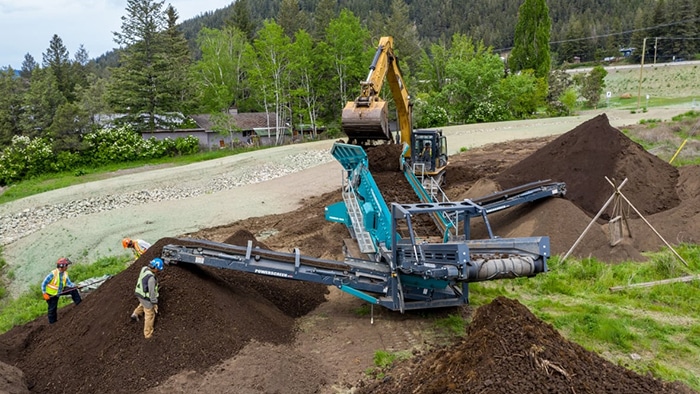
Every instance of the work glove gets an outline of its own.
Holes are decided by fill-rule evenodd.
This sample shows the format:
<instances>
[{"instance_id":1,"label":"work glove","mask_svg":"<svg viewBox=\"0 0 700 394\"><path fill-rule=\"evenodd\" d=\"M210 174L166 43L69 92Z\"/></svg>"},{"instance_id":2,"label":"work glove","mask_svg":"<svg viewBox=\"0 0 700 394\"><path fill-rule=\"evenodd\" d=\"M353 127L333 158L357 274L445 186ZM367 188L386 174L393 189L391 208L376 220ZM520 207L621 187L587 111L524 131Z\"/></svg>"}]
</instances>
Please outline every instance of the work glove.
<instances>
[{"instance_id":1,"label":"work glove","mask_svg":"<svg viewBox=\"0 0 700 394\"><path fill-rule=\"evenodd\" d=\"M154 306L153 304L153 309L155 314L158 314L158 306L156 303Z\"/></svg>"},{"instance_id":2,"label":"work glove","mask_svg":"<svg viewBox=\"0 0 700 394\"><path fill-rule=\"evenodd\" d=\"M47 293L43 293L43 296L44 300L48 301L50 298L50 297Z\"/></svg>"}]
</instances>

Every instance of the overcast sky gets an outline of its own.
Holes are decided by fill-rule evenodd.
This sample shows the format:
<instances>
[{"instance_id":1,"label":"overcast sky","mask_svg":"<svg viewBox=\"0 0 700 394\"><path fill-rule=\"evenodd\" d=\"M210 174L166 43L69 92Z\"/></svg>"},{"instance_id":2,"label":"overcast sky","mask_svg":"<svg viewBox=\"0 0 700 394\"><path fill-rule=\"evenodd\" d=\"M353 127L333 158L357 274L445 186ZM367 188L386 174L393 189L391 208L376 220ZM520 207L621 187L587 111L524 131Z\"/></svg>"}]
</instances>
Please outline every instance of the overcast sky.
<instances>
[{"instance_id":1,"label":"overcast sky","mask_svg":"<svg viewBox=\"0 0 700 394\"><path fill-rule=\"evenodd\" d=\"M58 35L69 52L70 59L74 60L74 55L82 43L91 58L95 58L115 48L113 32L121 31L121 17L126 15L127 0L0 0L0 68L11 66L15 69L20 69L26 53L30 53L40 65L54 33ZM166 0L163 9L170 3L177 11L179 16L178 23L207 12L223 8L231 4L234 0Z\"/></svg>"}]
</instances>

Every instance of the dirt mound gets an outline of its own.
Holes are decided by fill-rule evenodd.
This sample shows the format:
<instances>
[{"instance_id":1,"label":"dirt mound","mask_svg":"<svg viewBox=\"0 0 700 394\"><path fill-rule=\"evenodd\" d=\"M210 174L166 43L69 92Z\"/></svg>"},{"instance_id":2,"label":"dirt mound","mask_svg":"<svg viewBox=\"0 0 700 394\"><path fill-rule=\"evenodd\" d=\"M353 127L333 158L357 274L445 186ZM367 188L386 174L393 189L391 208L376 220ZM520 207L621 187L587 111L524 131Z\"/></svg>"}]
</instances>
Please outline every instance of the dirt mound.
<instances>
[{"instance_id":1,"label":"dirt mound","mask_svg":"<svg viewBox=\"0 0 700 394\"><path fill-rule=\"evenodd\" d=\"M593 217L603 206L614 190L605 179L606 176L619 184L627 177L627 182L621 190L642 214L648 215L667 210L679 205L680 201L675 189L679 177L678 172L674 167L646 151L638 144L633 142L618 130L610 125L606 114L601 114L569 131L526 158L501 173L495 179L505 189L530 182L547 179L567 183L567 192L566 197Z\"/></svg>"},{"instance_id":2,"label":"dirt mound","mask_svg":"<svg viewBox=\"0 0 700 394\"><path fill-rule=\"evenodd\" d=\"M305 314L324 301L328 289L324 286L283 280L191 265L167 266L159 276L161 285L159 308L154 337L150 340L143 339L142 323L132 323L128 316L137 304L133 289L141 267L160 253L163 246L170 243L198 245L194 242L166 238L159 241L129 268L108 280L78 306L68 306L59 310L59 322L50 327L44 316L24 326L16 327L0 337L0 354L3 360L20 368L25 374L31 392L114 393L138 392L153 386L186 368L201 372L233 356L252 340L273 345L291 343L294 338L294 318ZM236 234L232 238L240 241L247 240L247 234Z\"/></svg>"},{"instance_id":3,"label":"dirt mound","mask_svg":"<svg viewBox=\"0 0 700 394\"><path fill-rule=\"evenodd\" d=\"M639 375L620 366L615 365L578 345L565 339L550 325L541 321L516 300L498 297L491 303L477 309L464 339L457 344L425 352L399 364L390 370L385 379L362 388L359 393L371 393L398 394L413 392L442 394L457 393L606 393L687 393L692 391L684 387L666 384L650 377Z\"/></svg>"},{"instance_id":4,"label":"dirt mound","mask_svg":"<svg viewBox=\"0 0 700 394\"><path fill-rule=\"evenodd\" d=\"M369 168L372 173L389 172L396 172L400 171L400 158L402 153L403 145L397 144L382 144L384 145L368 146L366 149L368 160Z\"/></svg>"}]
</instances>

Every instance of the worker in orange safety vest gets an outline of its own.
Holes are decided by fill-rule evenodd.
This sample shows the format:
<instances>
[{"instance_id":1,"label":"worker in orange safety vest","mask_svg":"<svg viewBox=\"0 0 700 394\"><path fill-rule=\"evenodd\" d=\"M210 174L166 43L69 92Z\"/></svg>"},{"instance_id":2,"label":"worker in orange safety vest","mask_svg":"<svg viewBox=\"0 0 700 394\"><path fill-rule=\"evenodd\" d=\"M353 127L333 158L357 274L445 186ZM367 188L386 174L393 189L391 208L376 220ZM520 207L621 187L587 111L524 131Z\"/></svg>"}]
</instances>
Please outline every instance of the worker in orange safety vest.
<instances>
[{"instance_id":1,"label":"worker in orange safety vest","mask_svg":"<svg viewBox=\"0 0 700 394\"><path fill-rule=\"evenodd\" d=\"M132 249L137 259L143 254L150 248L151 244L143 240L139 239L133 240L129 238L124 238L122 241L122 245L125 249L129 248Z\"/></svg>"},{"instance_id":2,"label":"worker in orange safety vest","mask_svg":"<svg viewBox=\"0 0 700 394\"><path fill-rule=\"evenodd\" d=\"M79 291L69 278L67 271L68 265L73 264L68 258L59 258L56 264L56 268L47 275L42 283L41 290L42 288L43 297L46 301L48 305L48 319L50 324L57 322L57 310L59 297L63 295L70 295L75 305L78 305L82 300Z\"/></svg>"}]
</instances>

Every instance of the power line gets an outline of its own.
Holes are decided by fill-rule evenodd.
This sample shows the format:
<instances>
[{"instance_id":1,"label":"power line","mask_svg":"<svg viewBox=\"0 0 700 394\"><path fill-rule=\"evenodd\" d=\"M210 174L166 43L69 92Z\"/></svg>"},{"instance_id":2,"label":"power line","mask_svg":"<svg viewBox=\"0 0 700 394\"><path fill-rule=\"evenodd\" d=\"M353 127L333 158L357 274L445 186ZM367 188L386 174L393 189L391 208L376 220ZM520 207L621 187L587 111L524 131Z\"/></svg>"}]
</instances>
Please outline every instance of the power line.
<instances>
[{"instance_id":1,"label":"power line","mask_svg":"<svg viewBox=\"0 0 700 394\"><path fill-rule=\"evenodd\" d=\"M627 31L612 33L598 35L581 38L570 39L564 40L554 41L550 41L549 44L556 44L566 42L573 42L606 37L620 35L628 34L640 31L643 31L655 29L663 27L672 26L700 20L700 17L678 21L649 27L629 30Z\"/></svg>"},{"instance_id":2,"label":"power line","mask_svg":"<svg viewBox=\"0 0 700 394\"><path fill-rule=\"evenodd\" d=\"M568 39L564 40L552 41L549 42L550 45L562 43L567 42L573 42L582 41L607 37L611 36L622 35L628 34L641 31L645 31L664 27L671 26L688 23L689 22L700 21L700 17L671 22L654 26L629 30L620 32L611 33L598 35L581 38ZM504 48L493 50L497 53L513 49L513 47ZM684 37L673 39L682 39L691 40L700 39L700 38Z\"/></svg>"}]
</instances>

